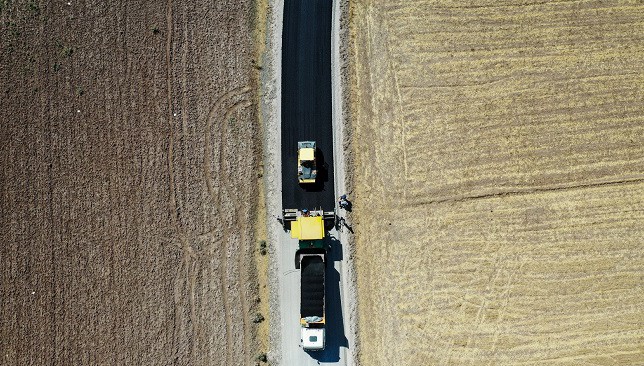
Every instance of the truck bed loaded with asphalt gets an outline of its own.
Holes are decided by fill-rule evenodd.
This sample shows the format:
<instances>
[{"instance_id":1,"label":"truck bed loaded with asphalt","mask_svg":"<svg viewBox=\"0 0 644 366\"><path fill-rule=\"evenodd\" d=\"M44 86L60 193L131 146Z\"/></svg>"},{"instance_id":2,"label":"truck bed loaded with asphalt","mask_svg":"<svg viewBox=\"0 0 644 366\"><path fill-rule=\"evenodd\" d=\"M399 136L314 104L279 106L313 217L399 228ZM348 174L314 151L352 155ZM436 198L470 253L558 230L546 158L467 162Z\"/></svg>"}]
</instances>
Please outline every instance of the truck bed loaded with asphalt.
<instances>
[{"instance_id":1,"label":"truck bed loaded with asphalt","mask_svg":"<svg viewBox=\"0 0 644 366\"><path fill-rule=\"evenodd\" d=\"M325 278L326 250L315 248L298 251L300 265L301 281L300 311L301 315L300 319L301 329L301 341L303 349L308 350L322 350L325 346Z\"/></svg>"}]
</instances>

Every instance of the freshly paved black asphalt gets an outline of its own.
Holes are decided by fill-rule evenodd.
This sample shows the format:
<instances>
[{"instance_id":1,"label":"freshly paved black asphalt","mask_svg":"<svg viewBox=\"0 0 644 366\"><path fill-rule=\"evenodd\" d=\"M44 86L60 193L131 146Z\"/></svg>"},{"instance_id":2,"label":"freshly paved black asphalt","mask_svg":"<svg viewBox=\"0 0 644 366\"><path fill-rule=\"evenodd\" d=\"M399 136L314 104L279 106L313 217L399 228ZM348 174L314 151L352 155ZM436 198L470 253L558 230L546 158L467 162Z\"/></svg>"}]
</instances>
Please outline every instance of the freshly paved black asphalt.
<instances>
[{"instance_id":1,"label":"freshly paved black asphalt","mask_svg":"<svg viewBox=\"0 0 644 366\"><path fill-rule=\"evenodd\" d=\"M284 0L284 14L282 48L282 194L283 208L312 209L321 207L325 210L333 210L335 203L333 168L332 114L331 95L331 36L332 0ZM325 164L325 169L318 169L318 184L314 187L306 188L299 186L297 179L297 141L315 140L318 148L318 165Z\"/></svg>"}]
</instances>

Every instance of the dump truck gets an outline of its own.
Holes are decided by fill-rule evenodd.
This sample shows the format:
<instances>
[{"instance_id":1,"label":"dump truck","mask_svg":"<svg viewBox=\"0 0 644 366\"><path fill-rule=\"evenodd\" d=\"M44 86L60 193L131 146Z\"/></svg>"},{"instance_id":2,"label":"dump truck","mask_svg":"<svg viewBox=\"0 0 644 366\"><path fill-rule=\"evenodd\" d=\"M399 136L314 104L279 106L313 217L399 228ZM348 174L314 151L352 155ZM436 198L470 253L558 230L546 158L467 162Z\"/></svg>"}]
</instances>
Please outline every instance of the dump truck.
<instances>
[{"instance_id":1,"label":"dump truck","mask_svg":"<svg viewBox=\"0 0 644 366\"><path fill-rule=\"evenodd\" d=\"M301 184L311 184L316 182L317 175L316 156L316 141L300 141L298 144L298 182Z\"/></svg>"},{"instance_id":2,"label":"dump truck","mask_svg":"<svg viewBox=\"0 0 644 366\"><path fill-rule=\"evenodd\" d=\"M307 351L317 351L325 349L325 282L326 250L323 248L300 248L297 253L301 277L300 315L301 335L301 344L303 349Z\"/></svg>"}]
</instances>

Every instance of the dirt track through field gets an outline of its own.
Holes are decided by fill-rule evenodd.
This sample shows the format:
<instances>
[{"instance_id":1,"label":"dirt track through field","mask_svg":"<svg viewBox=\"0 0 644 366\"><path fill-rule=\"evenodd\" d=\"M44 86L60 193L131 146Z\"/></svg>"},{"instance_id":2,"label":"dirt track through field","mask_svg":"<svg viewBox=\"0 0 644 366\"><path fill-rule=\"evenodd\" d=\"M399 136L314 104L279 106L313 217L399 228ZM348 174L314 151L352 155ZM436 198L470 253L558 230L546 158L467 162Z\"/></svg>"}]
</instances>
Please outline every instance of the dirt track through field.
<instances>
[{"instance_id":1,"label":"dirt track through field","mask_svg":"<svg viewBox=\"0 0 644 366\"><path fill-rule=\"evenodd\" d=\"M512 365L520 364L567 365L642 365L644 330L644 230L644 56L644 5L637 1L360 1L352 2L353 95L354 111L351 121L354 212L352 216L356 235L361 362L366 365Z\"/></svg>"},{"instance_id":2,"label":"dirt track through field","mask_svg":"<svg viewBox=\"0 0 644 366\"><path fill-rule=\"evenodd\" d=\"M45 3L4 1L0 7L0 91L2 95L0 161L1 294L0 365L46 364L249 365L261 351L254 319L259 303L255 255L261 153L261 131L257 121L256 47L254 37L253 1L118 3Z\"/></svg>"}]
</instances>

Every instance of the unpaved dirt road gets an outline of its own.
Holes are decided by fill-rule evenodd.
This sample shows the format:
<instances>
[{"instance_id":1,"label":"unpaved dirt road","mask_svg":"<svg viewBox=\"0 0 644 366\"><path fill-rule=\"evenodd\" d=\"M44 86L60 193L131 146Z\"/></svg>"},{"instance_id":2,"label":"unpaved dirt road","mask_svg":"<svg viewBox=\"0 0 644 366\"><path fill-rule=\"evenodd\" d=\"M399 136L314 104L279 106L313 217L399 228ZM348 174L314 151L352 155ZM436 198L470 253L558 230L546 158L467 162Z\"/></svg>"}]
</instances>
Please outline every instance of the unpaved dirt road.
<instances>
[{"instance_id":1,"label":"unpaved dirt road","mask_svg":"<svg viewBox=\"0 0 644 366\"><path fill-rule=\"evenodd\" d=\"M361 363L365 365L504 365L529 364L558 365L644 365L644 289L644 81L644 4L637 1L361 1L352 2L353 93L354 112L352 122L354 221L356 235Z\"/></svg>"},{"instance_id":2,"label":"unpaved dirt road","mask_svg":"<svg viewBox=\"0 0 644 366\"><path fill-rule=\"evenodd\" d=\"M2 1L0 8L0 91L3 97L0 112L0 312L0 365L90 365L94 364L185 365L251 365L260 349L253 317L257 309L258 293L254 263L255 231L261 140L256 115L257 89L252 1L144 2L73 2Z\"/></svg>"}]
</instances>

